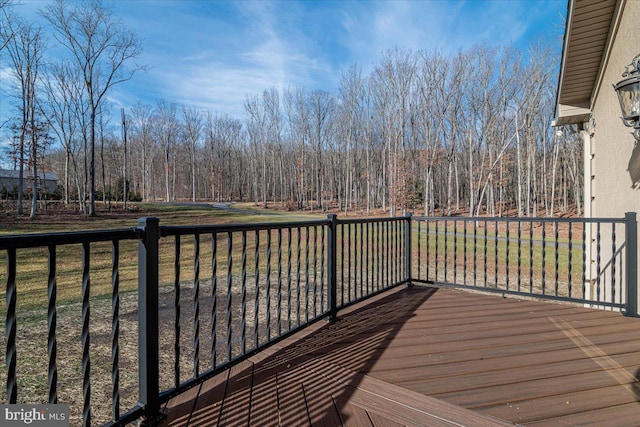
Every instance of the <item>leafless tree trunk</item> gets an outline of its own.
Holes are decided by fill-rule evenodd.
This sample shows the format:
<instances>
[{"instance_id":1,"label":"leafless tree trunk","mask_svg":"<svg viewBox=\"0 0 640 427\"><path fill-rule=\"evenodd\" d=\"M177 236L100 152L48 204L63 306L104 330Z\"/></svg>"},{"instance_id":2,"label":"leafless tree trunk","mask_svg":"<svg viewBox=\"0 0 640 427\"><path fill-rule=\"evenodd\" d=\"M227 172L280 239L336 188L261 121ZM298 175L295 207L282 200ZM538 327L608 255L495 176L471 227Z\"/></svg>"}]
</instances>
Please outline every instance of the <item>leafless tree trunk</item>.
<instances>
[{"instance_id":1,"label":"leafless tree trunk","mask_svg":"<svg viewBox=\"0 0 640 427\"><path fill-rule=\"evenodd\" d=\"M90 154L89 177L90 181L89 208L89 215L95 216L95 139L96 113L106 94L114 85L129 80L140 67L126 68L125 64L138 56L142 52L136 34L125 29L121 22L116 19L112 12L99 1L88 3L66 3L62 0L59 0L46 8L45 17L54 28L56 40L70 51L83 75L89 109L89 132Z\"/></svg>"}]
</instances>

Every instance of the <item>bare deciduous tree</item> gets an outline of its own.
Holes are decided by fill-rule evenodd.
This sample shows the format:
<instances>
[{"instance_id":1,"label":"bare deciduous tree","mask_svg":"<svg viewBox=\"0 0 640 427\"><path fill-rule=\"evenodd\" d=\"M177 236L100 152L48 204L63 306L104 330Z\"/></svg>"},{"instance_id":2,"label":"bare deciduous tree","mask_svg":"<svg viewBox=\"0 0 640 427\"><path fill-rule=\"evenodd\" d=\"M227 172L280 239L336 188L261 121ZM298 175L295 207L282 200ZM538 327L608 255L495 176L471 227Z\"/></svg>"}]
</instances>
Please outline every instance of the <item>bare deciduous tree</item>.
<instances>
[{"instance_id":1,"label":"bare deciduous tree","mask_svg":"<svg viewBox=\"0 0 640 427\"><path fill-rule=\"evenodd\" d=\"M38 146L40 142L38 138L42 133L36 116L38 111L36 86L41 65L44 48L44 41L41 28L37 26L28 24L16 17L7 17L6 24L0 30L3 39L7 41L6 46L12 65L12 69L18 87L20 103L19 107L21 118L18 127L18 164L19 168L17 216L23 215L24 171L27 143L30 147L31 164L33 177L32 182L32 203L30 217L34 218L36 213L38 188L37 183ZM27 137L31 138L27 141Z\"/></svg>"},{"instance_id":2,"label":"bare deciduous tree","mask_svg":"<svg viewBox=\"0 0 640 427\"><path fill-rule=\"evenodd\" d=\"M85 3L72 3L59 0L45 9L44 15L54 29L56 40L68 49L76 65L81 70L87 96L87 104L89 108L89 136L90 152L89 173L90 187L89 196L90 200L89 215L95 216L95 139L96 113L107 92L115 85L131 79L140 66L126 67L127 63L139 56L141 48L136 34L126 29L110 10L98 0Z\"/></svg>"}]
</instances>

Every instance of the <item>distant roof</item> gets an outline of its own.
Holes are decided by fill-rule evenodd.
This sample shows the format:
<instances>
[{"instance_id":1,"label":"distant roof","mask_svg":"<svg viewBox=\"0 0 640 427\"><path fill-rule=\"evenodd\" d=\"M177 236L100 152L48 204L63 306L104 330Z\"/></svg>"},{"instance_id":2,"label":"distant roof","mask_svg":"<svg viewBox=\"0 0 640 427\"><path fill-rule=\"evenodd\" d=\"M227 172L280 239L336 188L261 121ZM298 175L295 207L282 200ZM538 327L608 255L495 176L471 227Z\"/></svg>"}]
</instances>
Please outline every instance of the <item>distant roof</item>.
<instances>
[{"instance_id":1,"label":"distant roof","mask_svg":"<svg viewBox=\"0 0 640 427\"><path fill-rule=\"evenodd\" d=\"M588 121L595 95L598 89L601 77L618 17L621 4L620 0L569 0L565 31L561 66L556 101L556 125L564 125L580 123Z\"/></svg>"},{"instance_id":2,"label":"distant roof","mask_svg":"<svg viewBox=\"0 0 640 427\"><path fill-rule=\"evenodd\" d=\"M0 178L8 178L19 179L19 170L12 170L0 169ZM39 170L38 174L39 178L47 180L57 181L58 179L57 175L52 172L40 172ZM25 169L23 172L23 179L32 179L33 175L30 170Z\"/></svg>"}]
</instances>

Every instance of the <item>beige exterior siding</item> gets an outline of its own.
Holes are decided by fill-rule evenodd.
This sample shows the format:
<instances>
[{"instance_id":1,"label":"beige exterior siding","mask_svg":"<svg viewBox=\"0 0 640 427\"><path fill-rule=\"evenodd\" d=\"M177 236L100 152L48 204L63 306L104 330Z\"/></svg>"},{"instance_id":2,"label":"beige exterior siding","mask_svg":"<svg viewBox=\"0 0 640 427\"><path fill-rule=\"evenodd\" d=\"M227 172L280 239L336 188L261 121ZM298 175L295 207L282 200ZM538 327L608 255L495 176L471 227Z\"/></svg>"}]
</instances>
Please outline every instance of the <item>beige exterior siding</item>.
<instances>
[{"instance_id":1,"label":"beige exterior siding","mask_svg":"<svg viewBox=\"0 0 640 427\"><path fill-rule=\"evenodd\" d=\"M580 136L584 144L584 163L585 217L602 218L622 218L626 212L640 213L640 143L635 140L631 129L623 124L616 92L612 86L622 79L622 74L635 55L640 54L640 32L637 27L640 20L640 0L569 0L562 63L558 88L556 111L556 124L560 126L574 124L581 125ZM588 267L586 288L588 298L600 295L602 299L610 301L613 292L616 302L625 301L625 286L620 281L620 273L625 269L623 252L619 252L624 239L624 227L620 225L615 228L616 240L611 239L612 228L601 226L599 239L598 229L595 225L586 229ZM614 268L616 279L612 280Z\"/></svg>"},{"instance_id":2,"label":"beige exterior siding","mask_svg":"<svg viewBox=\"0 0 640 427\"><path fill-rule=\"evenodd\" d=\"M618 22L612 22L613 27L608 51L603 59L600 82L592 99L592 116L589 131L592 137L583 139L591 146L585 147L585 153L591 153L591 158L585 158L585 200L592 202L586 207L585 214L592 217L622 217L627 212L640 212L640 144L636 144L631 128L625 127L620 118L621 113L617 97L612 85L623 79L621 75L634 56L640 52L640 32L637 26L640 21L640 0L622 1ZM612 259L612 243L608 237L600 241L601 268L606 271L611 268L609 263ZM596 276L596 232L592 229L591 238L591 254L592 292ZM601 275L602 285L610 286L606 273ZM621 234L618 239L618 247L625 238ZM617 263L620 269L620 259Z\"/></svg>"},{"instance_id":3,"label":"beige exterior siding","mask_svg":"<svg viewBox=\"0 0 640 427\"><path fill-rule=\"evenodd\" d=\"M621 14L620 25L613 41L608 63L603 73L602 84L595 96L593 105L594 135L592 139L593 150L595 154L593 169L594 179L594 194L595 198L592 210L593 216L619 216L628 211L640 212L640 193L637 188L640 181L640 150L632 134L632 129L623 125L617 95L611 86L622 79L621 75L634 56L640 52L640 31L637 26L640 21L640 2L636 0L627 2Z\"/></svg>"}]
</instances>

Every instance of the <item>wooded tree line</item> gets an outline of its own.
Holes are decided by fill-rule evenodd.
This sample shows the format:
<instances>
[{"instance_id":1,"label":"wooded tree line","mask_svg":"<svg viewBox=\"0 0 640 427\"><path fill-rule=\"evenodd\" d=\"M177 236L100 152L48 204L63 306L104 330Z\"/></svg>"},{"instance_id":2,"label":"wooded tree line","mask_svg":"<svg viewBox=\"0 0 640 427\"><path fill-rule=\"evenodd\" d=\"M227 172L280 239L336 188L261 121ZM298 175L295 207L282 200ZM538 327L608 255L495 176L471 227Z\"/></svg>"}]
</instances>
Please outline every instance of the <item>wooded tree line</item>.
<instances>
[{"instance_id":1,"label":"wooded tree line","mask_svg":"<svg viewBox=\"0 0 640 427\"><path fill-rule=\"evenodd\" d=\"M325 210L336 207L345 212L369 212L377 208L394 215L409 211L429 215L464 213L496 215L515 214L523 216L552 215L574 208L581 214L583 181L583 152L578 136L570 128L557 131L551 127L557 81L557 56L541 45L531 47L527 54L512 48L480 44L454 54L426 50L414 51L398 48L384 52L367 73L356 64L343 71L337 89L332 92L302 88L266 88L262 93L246 95L243 117L231 117L163 99L152 105L138 103L120 116L112 113L105 103L90 102L82 70L67 63L48 65L36 88L43 100L42 113L59 143L47 154L45 163L63 177L65 201L86 210L84 200L95 195L89 184L95 177L98 199L119 198L138 193L143 200L251 201L263 205L269 203L293 209ZM90 136L92 116L95 120L95 137Z\"/></svg>"},{"instance_id":2,"label":"wooded tree line","mask_svg":"<svg viewBox=\"0 0 640 427\"><path fill-rule=\"evenodd\" d=\"M19 102L17 109L18 116L11 125L14 137L10 152L19 175L17 213L22 215L22 200L24 193L24 168L29 166L34 178L38 176L39 164L48 162L44 154L53 134L65 154L65 202L69 200L70 177L68 163L72 163L77 192L76 197L85 213L95 216L96 140L104 138L105 130L102 126L105 119L104 106L106 95L114 85L128 80L142 67L128 64L141 53L139 41L136 34L126 29L110 9L99 0L82 3L67 2L58 0L45 6L40 12L48 24L51 35L66 54L59 59L46 57L46 31L40 25L28 22L12 12L12 0L0 0L0 46L8 59ZM36 178L32 179L32 192L31 217L35 216L38 190ZM80 177L78 162L83 162L83 186L79 185ZM88 208L85 199L89 201Z\"/></svg>"}]
</instances>

